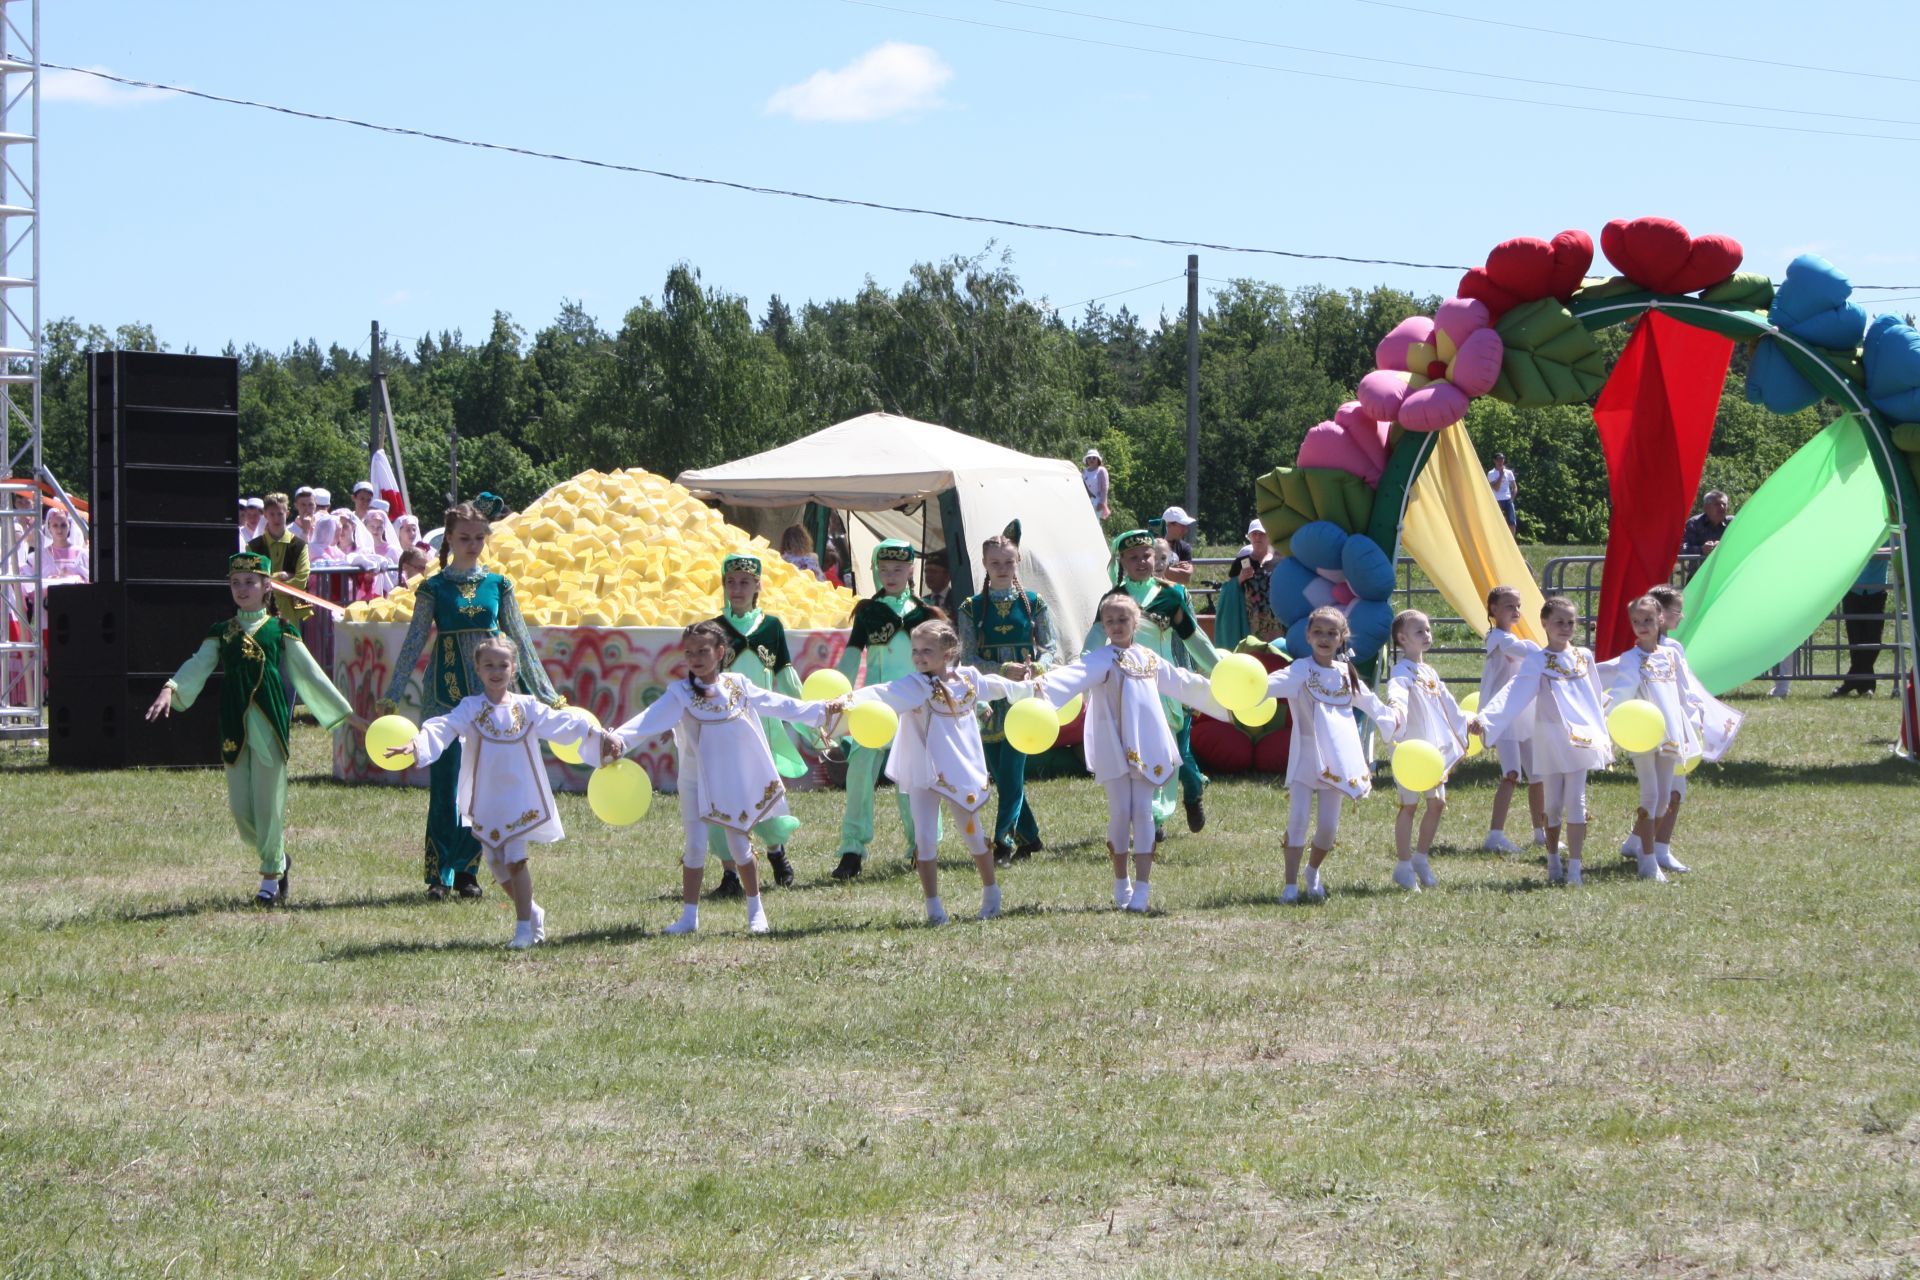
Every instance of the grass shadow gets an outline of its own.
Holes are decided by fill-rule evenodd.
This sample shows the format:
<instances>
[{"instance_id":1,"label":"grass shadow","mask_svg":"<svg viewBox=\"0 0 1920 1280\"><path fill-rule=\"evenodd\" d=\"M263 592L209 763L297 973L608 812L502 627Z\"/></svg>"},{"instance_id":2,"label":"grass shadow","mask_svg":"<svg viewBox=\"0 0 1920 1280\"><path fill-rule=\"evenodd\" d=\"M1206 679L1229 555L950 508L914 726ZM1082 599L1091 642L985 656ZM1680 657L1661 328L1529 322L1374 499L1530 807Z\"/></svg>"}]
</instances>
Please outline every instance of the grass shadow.
<instances>
[{"instance_id":1,"label":"grass shadow","mask_svg":"<svg viewBox=\"0 0 1920 1280\"><path fill-rule=\"evenodd\" d=\"M122 910L99 910L44 926L42 932L55 932L74 927L97 924L136 924L232 913L238 914L280 912L296 914L353 909L377 909L426 905L423 895L417 892L366 894L306 901L297 898L287 907L265 909L258 907L250 897L219 895L159 906Z\"/></svg>"}]
</instances>

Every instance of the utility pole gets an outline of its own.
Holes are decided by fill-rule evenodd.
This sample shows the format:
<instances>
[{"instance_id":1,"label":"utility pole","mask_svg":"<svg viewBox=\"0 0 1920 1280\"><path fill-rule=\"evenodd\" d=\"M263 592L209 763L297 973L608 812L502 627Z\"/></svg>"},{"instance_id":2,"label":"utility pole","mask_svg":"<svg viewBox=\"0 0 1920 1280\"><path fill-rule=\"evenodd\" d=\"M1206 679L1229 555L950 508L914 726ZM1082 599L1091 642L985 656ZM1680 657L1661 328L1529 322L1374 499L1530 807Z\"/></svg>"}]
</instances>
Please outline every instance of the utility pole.
<instances>
[{"instance_id":1,"label":"utility pole","mask_svg":"<svg viewBox=\"0 0 1920 1280\"><path fill-rule=\"evenodd\" d=\"M1199 512L1199 415L1198 402L1199 354L1198 336L1199 318L1199 293L1198 254L1190 254L1187 260L1187 426L1186 509L1191 515Z\"/></svg>"},{"instance_id":2,"label":"utility pole","mask_svg":"<svg viewBox=\"0 0 1920 1280\"><path fill-rule=\"evenodd\" d=\"M371 477L373 457L380 447L381 433L381 413L379 389L382 375L380 367L381 349L381 333L378 321L371 321L370 347L368 474Z\"/></svg>"}]
</instances>

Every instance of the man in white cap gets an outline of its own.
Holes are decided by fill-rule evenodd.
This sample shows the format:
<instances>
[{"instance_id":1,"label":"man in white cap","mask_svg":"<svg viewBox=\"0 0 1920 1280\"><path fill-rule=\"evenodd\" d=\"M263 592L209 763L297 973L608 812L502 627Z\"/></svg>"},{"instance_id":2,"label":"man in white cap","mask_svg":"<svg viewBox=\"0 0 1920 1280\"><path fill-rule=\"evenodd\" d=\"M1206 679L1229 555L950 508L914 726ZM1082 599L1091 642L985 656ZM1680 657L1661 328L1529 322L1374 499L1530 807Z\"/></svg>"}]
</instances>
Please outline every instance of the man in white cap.
<instances>
[{"instance_id":1,"label":"man in white cap","mask_svg":"<svg viewBox=\"0 0 1920 1280\"><path fill-rule=\"evenodd\" d=\"M376 494L374 487L370 480L363 479L353 486L352 495L356 517L364 523L365 517Z\"/></svg>"},{"instance_id":2,"label":"man in white cap","mask_svg":"<svg viewBox=\"0 0 1920 1280\"><path fill-rule=\"evenodd\" d=\"M316 487L311 492L313 504L313 512L316 516L326 514L330 511L331 503L330 491L324 488Z\"/></svg>"},{"instance_id":3,"label":"man in white cap","mask_svg":"<svg viewBox=\"0 0 1920 1280\"><path fill-rule=\"evenodd\" d=\"M1197 521L1180 506L1169 506L1161 517L1165 536L1173 555L1173 561L1163 575L1169 581L1184 584L1190 582L1193 574L1193 549L1188 537Z\"/></svg>"},{"instance_id":4,"label":"man in white cap","mask_svg":"<svg viewBox=\"0 0 1920 1280\"><path fill-rule=\"evenodd\" d=\"M264 500L259 497L244 497L239 500L239 523L238 528L239 550L246 550L247 543L260 534L264 515Z\"/></svg>"},{"instance_id":5,"label":"man in white cap","mask_svg":"<svg viewBox=\"0 0 1920 1280\"><path fill-rule=\"evenodd\" d=\"M302 486L293 493L293 510L290 514L289 519L311 518L314 513L313 489L308 486Z\"/></svg>"},{"instance_id":6,"label":"man in white cap","mask_svg":"<svg viewBox=\"0 0 1920 1280\"><path fill-rule=\"evenodd\" d=\"M1104 521L1111 515L1109 500L1109 476L1099 449L1089 447L1083 457L1083 481L1091 503L1098 518Z\"/></svg>"}]
</instances>

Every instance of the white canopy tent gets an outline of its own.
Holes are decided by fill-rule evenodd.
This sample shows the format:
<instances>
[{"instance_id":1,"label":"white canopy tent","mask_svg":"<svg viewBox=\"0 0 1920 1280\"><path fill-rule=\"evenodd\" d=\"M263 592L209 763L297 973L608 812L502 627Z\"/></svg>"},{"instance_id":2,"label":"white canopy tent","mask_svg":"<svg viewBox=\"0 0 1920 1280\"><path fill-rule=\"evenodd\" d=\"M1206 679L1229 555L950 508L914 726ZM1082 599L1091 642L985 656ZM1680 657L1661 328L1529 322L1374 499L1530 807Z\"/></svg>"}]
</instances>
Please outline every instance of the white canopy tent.
<instances>
[{"instance_id":1,"label":"white canopy tent","mask_svg":"<svg viewBox=\"0 0 1920 1280\"><path fill-rule=\"evenodd\" d=\"M956 587L971 591L981 578L976 565L980 542L1018 519L1022 526L1022 583L1047 600L1065 658L1075 655L1093 622L1093 609L1108 584L1108 548L1074 463L1033 457L940 426L881 412L848 420L781 447L715 467L684 472L676 480L696 495L732 508L758 508L773 519L754 519L744 510L736 520L774 539L809 501L847 512L852 554L864 580L871 546L882 537L904 537L923 550L945 546Z\"/></svg>"}]
</instances>

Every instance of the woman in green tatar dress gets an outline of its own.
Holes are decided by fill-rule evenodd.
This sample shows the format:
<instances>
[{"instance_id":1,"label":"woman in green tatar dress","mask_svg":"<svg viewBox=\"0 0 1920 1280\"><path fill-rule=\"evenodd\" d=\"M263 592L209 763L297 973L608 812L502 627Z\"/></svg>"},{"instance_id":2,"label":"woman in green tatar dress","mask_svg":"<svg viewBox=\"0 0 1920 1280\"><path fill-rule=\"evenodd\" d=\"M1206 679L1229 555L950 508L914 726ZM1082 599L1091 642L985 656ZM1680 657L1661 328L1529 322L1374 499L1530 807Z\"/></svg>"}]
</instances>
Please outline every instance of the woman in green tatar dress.
<instances>
[{"instance_id":1,"label":"woman in green tatar dress","mask_svg":"<svg viewBox=\"0 0 1920 1280\"><path fill-rule=\"evenodd\" d=\"M1018 577L1020 521L1014 520L1003 534L984 540L981 559L988 586L959 606L959 628L964 662L990 674L1000 675L1005 664L1018 664L1039 675L1058 664L1059 654L1048 607L1040 595L1024 589ZM1004 865L1044 848L1038 826L1024 791L1027 756L1005 741L1004 725L1009 703L998 699L990 704L991 720L982 727L982 742L997 799L993 846L997 862Z\"/></svg>"},{"instance_id":2,"label":"woman in green tatar dress","mask_svg":"<svg viewBox=\"0 0 1920 1280\"><path fill-rule=\"evenodd\" d=\"M484 692L474 665L474 652L484 639L504 635L518 648L518 689L555 708L565 704L545 674L519 609L511 581L479 565L490 530L489 519L474 504L462 503L445 512L440 572L423 579L417 589L412 620L387 691L375 708L383 715L394 712L431 633L437 633L422 694L423 719L447 714L466 697ZM482 847L459 816L457 795L461 750L456 742L430 768L430 800L424 850L424 869L428 898L439 901L452 892L469 899L482 896L477 874Z\"/></svg>"},{"instance_id":3,"label":"woman in green tatar dress","mask_svg":"<svg viewBox=\"0 0 1920 1280\"><path fill-rule=\"evenodd\" d=\"M715 620L726 634L730 657L727 669L745 676L761 688L800 700L801 683L790 658L782 620L758 609L764 563L756 556L742 550L726 557L722 563L722 585L727 605ZM754 825L752 835L763 842L777 885L790 888L796 879L784 845L800 825L799 819L783 814ZM762 727L780 777L790 779L806 776L810 771L783 722L763 718ZM723 877L710 896L739 897L743 890L726 844L724 827L708 826L709 850L723 862Z\"/></svg>"}]
</instances>

